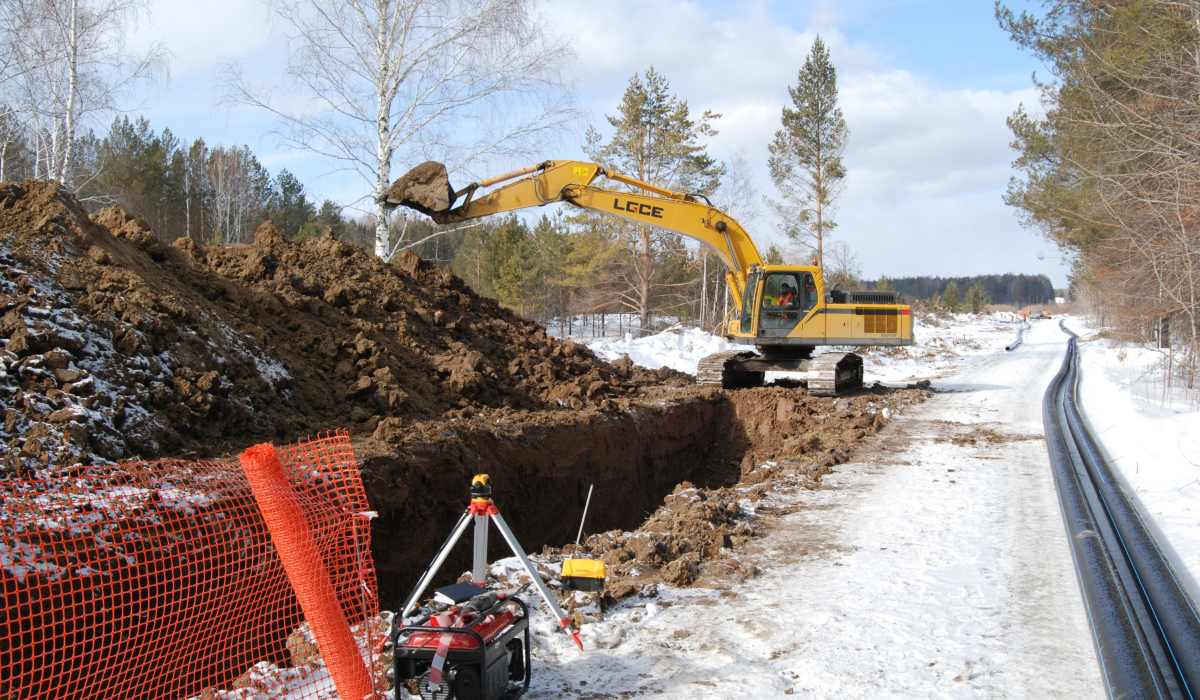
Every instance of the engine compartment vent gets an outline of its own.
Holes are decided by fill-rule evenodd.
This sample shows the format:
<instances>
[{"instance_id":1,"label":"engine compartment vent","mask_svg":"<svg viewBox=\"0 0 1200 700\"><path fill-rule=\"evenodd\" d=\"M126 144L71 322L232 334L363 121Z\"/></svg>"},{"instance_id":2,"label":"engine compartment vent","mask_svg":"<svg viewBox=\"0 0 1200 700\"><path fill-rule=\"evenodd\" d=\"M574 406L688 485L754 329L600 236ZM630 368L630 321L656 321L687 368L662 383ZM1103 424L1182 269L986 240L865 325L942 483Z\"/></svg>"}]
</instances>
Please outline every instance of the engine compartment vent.
<instances>
[{"instance_id":1,"label":"engine compartment vent","mask_svg":"<svg viewBox=\"0 0 1200 700\"><path fill-rule=\"evenodd\" d=\"M847 299L842 303L857 304L898 304L898 293L894 291L848 291L844 293Z\"/></svg>"}]
</instances>

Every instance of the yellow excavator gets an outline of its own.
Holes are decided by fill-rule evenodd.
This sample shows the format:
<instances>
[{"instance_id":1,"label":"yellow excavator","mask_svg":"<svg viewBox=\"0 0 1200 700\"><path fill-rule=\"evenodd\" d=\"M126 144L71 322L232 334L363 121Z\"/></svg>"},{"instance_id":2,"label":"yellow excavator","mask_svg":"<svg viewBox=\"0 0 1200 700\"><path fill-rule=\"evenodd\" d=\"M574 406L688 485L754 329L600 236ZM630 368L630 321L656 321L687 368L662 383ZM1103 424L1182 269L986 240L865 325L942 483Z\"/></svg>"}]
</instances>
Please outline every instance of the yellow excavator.
<instances>
[{"instance_id":1,"label":"yellow excavator","mask_svg":"<svg viewBox=\"0 0 1200 700\"><path fill-rule=\"evenodd\" d=\"M854 353L825 353L812 357L817 346L898 346L914 344L911 307L898 304L896 292L826 290L820 266L766 265L749 235L732 217L711 205L705 197L672 191L606 169L595 163L572 161L547 161L456 189L451 187L445 166L428 161L396 180L380 199L387 207L405 206L429 216L438 224L451 224L500 213L561 202L641 224L671 230L707 245L724 263L730 291L742 303L734 305L722 323L722 335L733 344L750 346L758 350L719 353L700 360L697 382L731 388L762 386L766 371L809 371L808 391L814 395L834 396L861 388L863 379L862 358ZM634 191L607 190L594 184L600 178L632 187Z\"/></svg>"}]
</instances>

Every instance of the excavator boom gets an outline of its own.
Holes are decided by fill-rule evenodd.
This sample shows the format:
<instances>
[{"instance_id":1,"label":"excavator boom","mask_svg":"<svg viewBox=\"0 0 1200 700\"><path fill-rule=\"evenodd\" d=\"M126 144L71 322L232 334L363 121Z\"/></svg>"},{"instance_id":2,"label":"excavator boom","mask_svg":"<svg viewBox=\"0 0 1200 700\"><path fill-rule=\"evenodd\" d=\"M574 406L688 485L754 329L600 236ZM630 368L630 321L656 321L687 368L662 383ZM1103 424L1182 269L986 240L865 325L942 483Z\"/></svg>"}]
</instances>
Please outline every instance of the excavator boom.
<instances>
[{"instance_id":1,"label":"excavator boom","mask_svg":"<svg viewBox=\"0 0 1200 700\"><path fill-rule=\"evenodd\" d=\"M743 293L745 277L751 266L764 263L752 240L738 222L700 197L673 191L604 169L599 164L576 161L547 161L533 166L471 184L458 191L452 189L444 165L433 162L424 163L393 183L384 198L387 205L409 207L430 216L437 224L450 224L515 210L561 202L622 218L635 223L665 228L699 241L709 247L725 264L735 282L732 286L739 298ZM628 185L642 191L629 192L605 189L592 184L601 177ZM515 179L477 198L475 194L480 189Z\"/></svg>"}]
</instances>

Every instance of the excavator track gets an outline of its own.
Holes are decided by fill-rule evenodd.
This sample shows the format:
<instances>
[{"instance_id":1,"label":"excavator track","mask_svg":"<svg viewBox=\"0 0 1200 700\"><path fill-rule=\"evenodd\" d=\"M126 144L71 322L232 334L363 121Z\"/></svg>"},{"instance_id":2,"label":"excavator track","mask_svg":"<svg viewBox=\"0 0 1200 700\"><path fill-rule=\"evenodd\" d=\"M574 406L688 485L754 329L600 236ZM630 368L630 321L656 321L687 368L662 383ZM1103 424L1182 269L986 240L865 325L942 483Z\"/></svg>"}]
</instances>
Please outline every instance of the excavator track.
<instances>
[{"instance_id":1,"label":"excavator track","mask_svg":"<svg viewBox=\"0 0 1200 700\"><path fill-rule=\"evenodd\" d=\"M853 353L825 353L814 358L809 370L808 393L817 396L838 396L861 388L863 384L863 364L861 356Z\"/></svg>"},{"instance_id":2,"label":"excavator track","mask_svg":"<svg viewBox=\"0 0 1200 700\"><path fill-rule=\"evenodd\" d=\"M747 358L756 357L756 353L744 351L730 351L710 355L703 358L699 361L696 381L698 385L717 386L728 389L737 388L751 388L763 385L765 372L739 371L735 368L738 360Z\"/></svg>"}]
</instances>

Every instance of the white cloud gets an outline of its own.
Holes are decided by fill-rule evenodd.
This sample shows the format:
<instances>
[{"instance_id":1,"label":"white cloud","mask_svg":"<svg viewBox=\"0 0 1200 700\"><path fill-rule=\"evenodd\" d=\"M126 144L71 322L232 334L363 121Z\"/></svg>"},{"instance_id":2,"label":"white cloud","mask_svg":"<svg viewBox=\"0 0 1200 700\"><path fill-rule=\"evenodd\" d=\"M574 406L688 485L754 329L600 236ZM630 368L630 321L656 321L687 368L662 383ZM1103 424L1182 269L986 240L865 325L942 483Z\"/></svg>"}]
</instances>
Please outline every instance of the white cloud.
<instances>
[{"instance_id":1,"label":"white cloud","mask_svg":"<svg viewBox=\"0 0 1200 700\"><path fill-rule=\"evenodd\" d=\"M241 59L256 55L265 61L270 61L271 52L263 49L282 50L283 44L279 36L272 36L268 13L264 3L242 0L208 0L199 3L192 0L155 0L149 18L143 18L130 40L130 48L143 50L155 41L163 42L173 54L172 73L180 80L196 79L209 84L220 59ZM277 63L282 66L284 54L278 53Z\"/></svg>"},{"instance_id":2,"label":"white cloud","mask_svg":"<svg viewBox=\"0 0 1200 700\"><path fill-rule=\"evenodd\" d=\"M891 199L914 196L937 197L1002 188L1010 173L1010 133L1004 121L1022 101L1027 103L1037 98L1033 88L1009 93L994 91L940 90L903 71L850 75L843 81L842 103L852 134L846 160L855 190L873 199Z\"/></svg>"}]
</instances>

